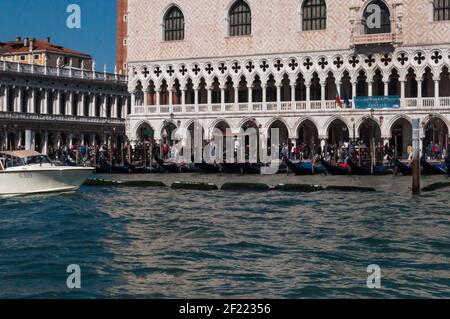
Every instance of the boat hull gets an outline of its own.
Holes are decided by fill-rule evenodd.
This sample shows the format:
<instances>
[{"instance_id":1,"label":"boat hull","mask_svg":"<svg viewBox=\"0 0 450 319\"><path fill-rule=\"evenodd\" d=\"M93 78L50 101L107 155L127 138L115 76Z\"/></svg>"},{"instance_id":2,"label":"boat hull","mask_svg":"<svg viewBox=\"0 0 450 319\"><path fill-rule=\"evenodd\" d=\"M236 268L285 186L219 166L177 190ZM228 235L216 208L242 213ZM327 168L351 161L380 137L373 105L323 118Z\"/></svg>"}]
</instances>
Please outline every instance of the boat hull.
<instances>
[{"instance_id":1,"label":"boat hull","mask_svg":"<svg viewBox=\"0 0 450 319\"><path fill-rule=\"evenodd\" d=\"M422 174L427 175L442 175L447 174L447 166L444 164L432 164L422 157L420 162L422 167Z\"/></svg>"},{"instance_id":2,"label":"boat hull","mask_svg":"<svg viewBox=\"0 0 450 319\"><path fill-rule=\"evenodd\" d=\"M43 193L60 192L77 191L86 179L93 173L94 169L77 167L70 168L66 167L54 167L54 168L34 170L16 170L0 172L0 196L12 196L32 194Z\"/></svg>"},{"instance_id":3,"label":"boat hull","mask_svg":"<svg viewBox=\"0 0 450 319\"><path fill-rule=\"evenodd\" d=\"M399 173L405 176L411 176L413 172L413 168L412 165L404 163L399 160L397 160L395 164L396 166L396 173L399 174Z\"/></svg>"},{"instance_id":4,"label":"boat hull","mask_svg":"<svg viewBox=\"0 0 450 319\"><path fill-rule=\"evenodd\" d=\"M313 168L313 164L308 162L304 162L296 164L286 159L286 163L289 169L296 175L310 175L321 174L325 174L326 172L325 168L321 165L322 166L314 166L314 170Z\"/></svg>"},{"instance_id":5,"label":"boat hull","mask_svg":"<svg viewBox=\"0 0 450 319\"><path fill-rule=\"evenodd\" d=\"M374 165L373 170L369 167L363 167L356 164L353 161L349 160L348 163L350 167L351 171L351 175L362 176L371 176L369 175L377 176L381 176L390 175L394 174L394 170L392 168L383 166L375 166Z\"/></svg>"},{"instance_id":6,"label":"boat hull","mask_svg":"<svg viewBox=\"0 0 450 319\"><path fill-rule=\"evenodd\" d=\"M350 175L350 168L348 167L344 167L333 165L324 160L323 159L322 164L325 168L329 174L334 175Z\"/></svg>"}]
</instances>

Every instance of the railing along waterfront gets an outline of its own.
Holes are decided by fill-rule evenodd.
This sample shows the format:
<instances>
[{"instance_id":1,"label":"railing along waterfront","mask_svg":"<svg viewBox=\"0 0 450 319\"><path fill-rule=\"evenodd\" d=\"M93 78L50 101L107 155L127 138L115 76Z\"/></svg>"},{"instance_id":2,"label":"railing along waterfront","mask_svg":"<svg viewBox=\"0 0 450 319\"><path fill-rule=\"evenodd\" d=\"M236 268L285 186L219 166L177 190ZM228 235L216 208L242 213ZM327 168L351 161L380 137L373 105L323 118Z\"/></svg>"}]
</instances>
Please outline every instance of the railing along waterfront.
<instances>
[{"instance_id":1,"label":"railing along waterfront","mask_svg":"<svg viewBox=\"0 0 450 319\"><path fill-rule=\"evenodd\" d=\"M260 102L248 103L231 103L221 104L175 105L171 106L167 105L155 106L156 105L136 106L133 109L135 114L168 114L172 113L176 114L191 113L224 113L267 112L283 112L306 111L326 111L355 110L352 100L349 107L338 105L335 100L327 100L325 101L306 101L284 102L268 102L264 103ZM407 98L401 99L401 109L422 108L450 107L450 97L441 97L439 98Z\"/></svg>"},{"instance_id":2,"label":"railing along waterfront","mask_svg":"<svg viewBox=\"0 0 450 319\"><path fill-rule=\"evenodd\" d=\"M31 113L13 112L0 112L0 120L23 121L41 121L56 122L54 121L63 122L77 123L90 124L101 124L124 125L126 120L119 118L92 117L80 116L65 115L49 114Z\"/></svg>"},{"instance_id":3,"label":"railing along waterfront","mask_svg":"<svg viewBox=\"0 0 450 319\"><path fill-rule=\"evenodd\" d=\"M0 61L0 71L8 72L25 73L32 74L53 76L66 78L85 79L89 80L108 81L127 82L127 76L116 74L86 70L77 69L71 68L61 68L30 64L21 63L5 61Z\"/></svg>"}]
</instances>

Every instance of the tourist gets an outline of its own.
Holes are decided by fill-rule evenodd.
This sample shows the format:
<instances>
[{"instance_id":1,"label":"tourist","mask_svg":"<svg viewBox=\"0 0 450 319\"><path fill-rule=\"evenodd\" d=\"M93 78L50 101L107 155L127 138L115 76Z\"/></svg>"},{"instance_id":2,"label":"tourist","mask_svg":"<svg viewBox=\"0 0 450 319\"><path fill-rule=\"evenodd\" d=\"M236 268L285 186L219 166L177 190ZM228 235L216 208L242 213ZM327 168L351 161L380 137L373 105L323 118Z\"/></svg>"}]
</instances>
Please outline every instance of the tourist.
<instances>
[{"instance_id":1,"label":"tourist","mask_svg":"<svg viewBox=\"0 0 450 319\"><path fill-rule=\"evenodd\" d=\"M296 151L297 148L296 145L293 145L291 151L291 156L292 160L296 161L297 160Z\"/></svg>"}]
</instances>

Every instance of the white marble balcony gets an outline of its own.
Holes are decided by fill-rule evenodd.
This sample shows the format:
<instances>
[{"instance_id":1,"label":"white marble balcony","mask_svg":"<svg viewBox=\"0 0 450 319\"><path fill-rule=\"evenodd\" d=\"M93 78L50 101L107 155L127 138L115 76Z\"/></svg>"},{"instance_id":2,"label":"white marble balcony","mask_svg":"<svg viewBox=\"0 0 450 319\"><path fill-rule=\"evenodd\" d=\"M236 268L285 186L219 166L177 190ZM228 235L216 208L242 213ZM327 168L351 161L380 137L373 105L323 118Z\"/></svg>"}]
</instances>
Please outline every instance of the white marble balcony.
<instances>
[{"instance_id":1,"label":"white marble balcony","mask_svg":"<svg viewBox=\"0 0 450 319\"><path fill-rule=\"evenodd\" d=\"M38 65L19 63L14 62L2 61L0 64L0 70L6 72L28 73L31 74L53 76L65 78L82 79L88 80L107 81L114 81L126 83L127 81L127 76L121 75L115 73L99 72L87 70L83 70L71 68L61 68Z\"/></svg>"},{"instance_id":2,"label":"white marble balcony","mask_svg":"<svg viewBox=\"0 0 450 319\"><path fill-rule=\"evenodd\" d=\"M327 100L323 101L304 101L282 102L231 103L219 104L205 104L165 105L155 106L157 105L137 106L133 107L132 113L138 115L178 114L189 115L205 114L216 113L220 114L233 113L259 113L263 114L268 113L286 113L300 111L309 111L313 112L322 111L326 112L335 110L342 111L349 111L354 110L353 101L350 101L350 106L348 107L338 105L335 100ZM419 110L434 108L450 108L450 97L440 97L438 98L407 98L401 99L401 110L421 109ZM363 112L368 110L359 110Z\"/></svg>"},{"instance_id":3,"label":"white marble balcony","mask_svg":"<svg viewBox=\"0 0 450 319\"><path fill-rule=\"evenodd\" d=\"M27 113L17 112L0 112L0 120L19 121L27 121L46 122L50 123L53 122L93 124L123 125L125 124L125 120L118 118L91 117L79 116L62 115L48 114Z\"/></svg>"}]
</instances>

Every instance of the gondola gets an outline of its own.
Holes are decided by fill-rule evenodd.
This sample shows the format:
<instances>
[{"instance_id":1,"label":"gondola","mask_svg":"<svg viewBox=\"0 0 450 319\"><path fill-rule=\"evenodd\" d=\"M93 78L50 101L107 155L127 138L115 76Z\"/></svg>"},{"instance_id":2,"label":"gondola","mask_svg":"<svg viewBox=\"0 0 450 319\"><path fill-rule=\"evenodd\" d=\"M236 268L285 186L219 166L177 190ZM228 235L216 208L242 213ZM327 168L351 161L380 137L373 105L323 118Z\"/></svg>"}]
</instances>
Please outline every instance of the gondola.
<instances>
[{"instance_id":1,"label":"gondola","mask_svg":"<svg viewBox=\"0 0 450 319\"><path fill-rule=\"evenodd\" d=\"M181 173L180 168L177 164L173 163L164 163L162 166L165 172L172 173Z\"/></svg>"},{"instance_id":2,"label":"gondola","mask_svg":"<svg viewBox=\"0 0 450 319\"><path fill-rule=\"evenodd\" d=\"M242 169L243 164L237 163L222 163L221 165L222 169L221 171L222 173L231 174L242 174L243 168Z\"/></svg>"},{"instance_id":3,"label":"gondola","mask_svg":"<svg viewBox=\"0 0 450 319\"><path fill-rule=\"evenodd\" d=\"M351 171L351 175L364 176L371 176L369 175L380 176L390 175L394 174L394 172L393 168L382 165L380 166L374 166L372 171L371 166L363 167L365 166L360 166L355 163L351 160L349 160L348 163L350 167Z\"/></svg>"},{"instance_id":4,"label":"gondola","mask_svg":"<svg viewBox=\"0 0 450 319\"><path fill-rule=\"evenodd\" d=\"M197 165L202 172L208 174L217 174L221 173L221 165L219 164L211 164L204 162L203 163L197 164Z\"/></svg>"},{"instance_id":5,"label":"gondola","mask_svg":"<svg viewBox=\"0 0 450 319\"><path fill-rule=\"evenodd\" d=\"M447 174L447 164L432 164L428 162L424 156L422 156L420 162L420 163L422 167L422 174L427 175L440 175Z\"/></svg>"},{"instance_id":6,"label":"gondola","mask_svg":"<svg viewBox=\"0 0 450 319\"><path fill-rule=\"evenodd\" d=\"M172 163L164 163L162 167L166 172L171 173L200 173L201 169L197 166L188 164L189 165L184 164L178 165L180 164Z\"/></svg>"},{"instance_id":7,"label":"gondola","mask_svg":"<svg viewBox=\"0 0 450 319\"><path fill-rule=\"evenodd\" d=\"M152 174L163 173L165 172L164 168L163 168L159 165L147 166L147 165L145 166L132 168L132 173L135 174Z\"/></svg>"},{"instance_id":8,"label":"gondola","mask_svg":"<svg viewBox=\"0 0 450 319\"><path fill-rule=\"evenodd\" d=\"M397 159L395 162L396 172L397 175L399 173L405 176L411 176L413 171L413 168L411 164L407 164Z\"/></svg>"},{"instance_id":9,"label":"gondola","mask_svg":"<svg viewBox=\"0 0 450 319\"><path fill-rule=\"evenodd\" d=\"M195 164L183 164L179 166L180 172L181 173L201 173L202 169Z\"/></svg>"},{"instance_id":10,"label":"gondola","mask_svg":"<svg viewBox=\"0 0 450 319\"><path fill-rule=\"evenodd\" d=\"M350 167L348 166L343 166L333 165L326 161L327 160L322 159L322 164L325 168L328 173L332 175L350 175Z\"/></svg>"},{"instance_id":11,"label":"gondola","mask_svg":"<svg viewBox=\"0 0 450 319\"><path fill-rule=\"evenodd\" d=\"M245 174L254 175L261 174L261 170L262 164L258 163L246 163L241 166L242 170L242 173Z\"/></svg>"},{"instance_id":12,"label":"gondola","mask_svg":"<svg viewBox=\"0 0 450 319\"><path fill-rule=\"evenodd\" d=\"M121 166L114 166L110 164L105 162L106 163L97 164L96 169L96 173L103 174L128 174L132 173L132 169L128 166L125 165Z\"/></svg>"},{"instance_id":13,"label":"gondola","mask_svg":"<svg viewBox=\"0 0 450 319\"><path fill-rule=\"evenodd\" d=\"M314 165L310 162L308 162L294 163L289 160L286 159L286 163L289 169L296 175L308 175L321 174L325 174L326 172L325 167L322 165L318 166Z\"/></svg>"}]
</instances>

